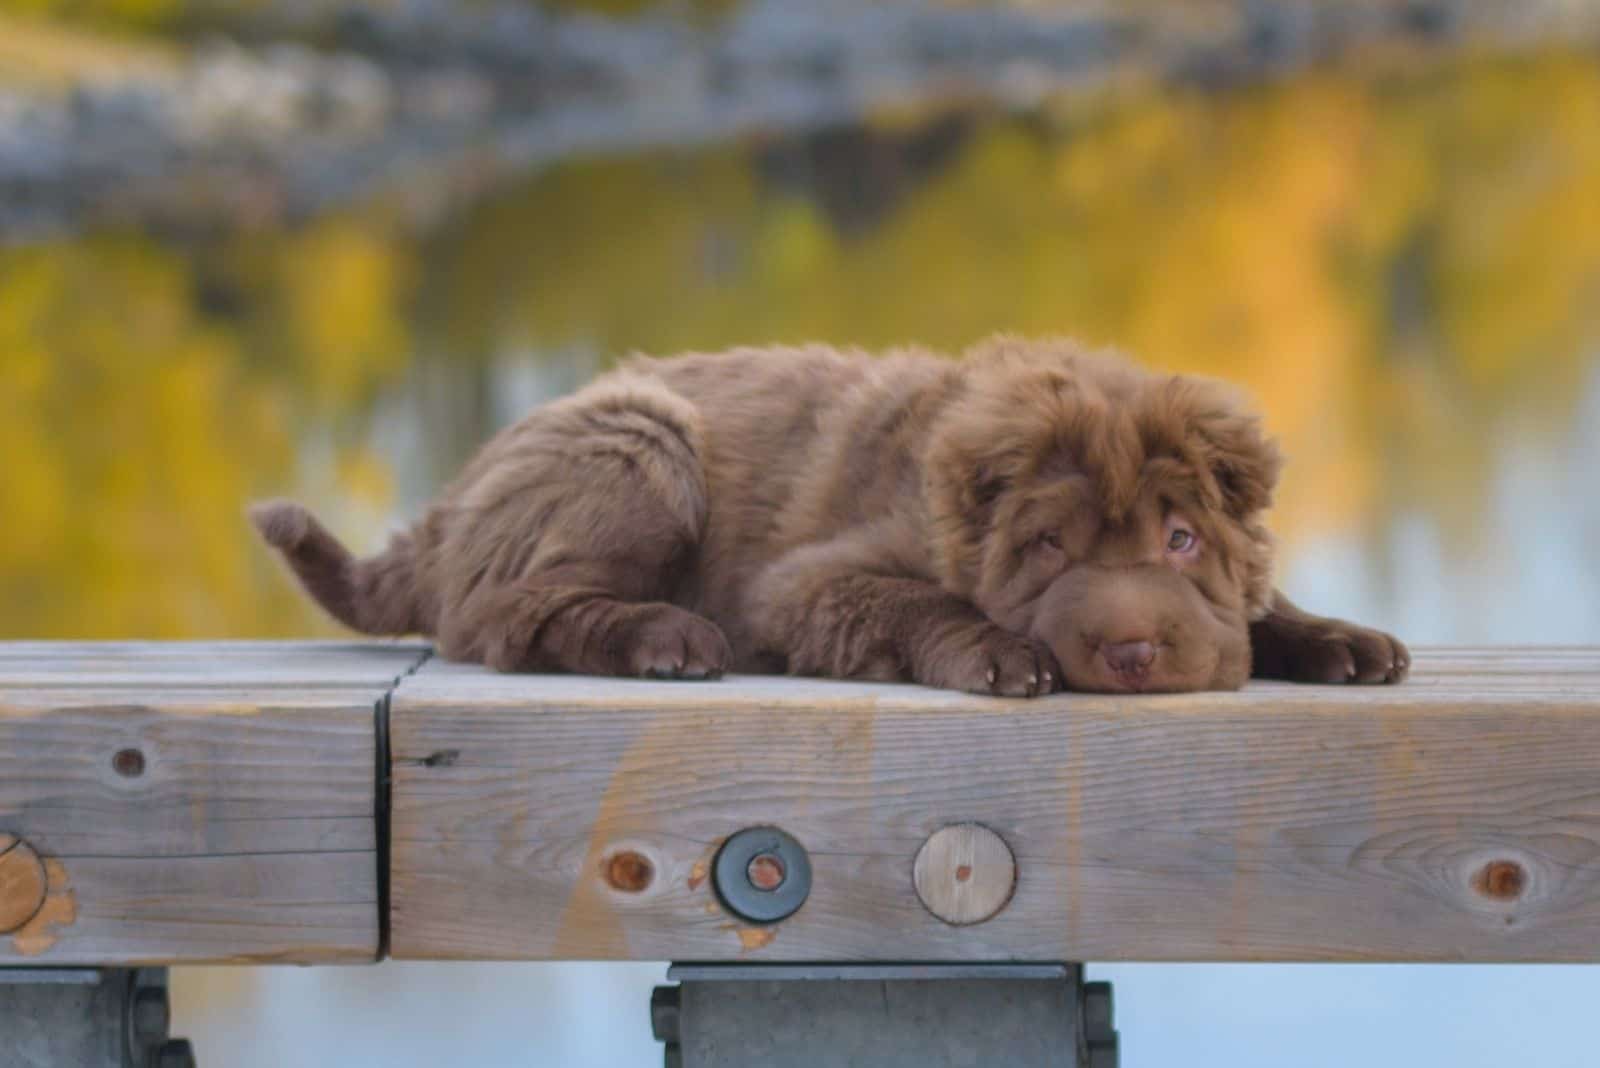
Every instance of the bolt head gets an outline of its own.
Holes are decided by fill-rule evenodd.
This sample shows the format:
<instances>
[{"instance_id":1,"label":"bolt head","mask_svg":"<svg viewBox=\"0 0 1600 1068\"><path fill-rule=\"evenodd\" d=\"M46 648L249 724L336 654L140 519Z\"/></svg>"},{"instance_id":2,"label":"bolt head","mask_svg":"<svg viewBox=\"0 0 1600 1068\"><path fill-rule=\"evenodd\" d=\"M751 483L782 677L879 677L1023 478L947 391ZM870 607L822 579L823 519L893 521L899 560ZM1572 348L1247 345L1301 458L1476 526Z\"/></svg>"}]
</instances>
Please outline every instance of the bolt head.
<instances>
[{"instance_id":1,"label":"bolt head","mask_svg":"<svg viewBox=\"0 0 1600 1068\"><path fill-rule=\"evenodd\" d=\"M170 1026L170 1003L166 989L159 987L148 987L136 990L131 1008L132 1027L135 1041L144 1046L154 1046L166 1039Z\"/></svg>"},{"instance_id":2,"label":"bolt head","mask_svg":"<svg viewBox=\"0 0 1600 1068\"><path fill-rule=\"evenodd\" d=\"M154 1068L196 1068L196 1060L192 1045L187 1039L172 1039L164 1043L157 1052L153 1062Z\"/></svg>"},{"instance_id":3,"label":"bolt head","mask_svg":"<svg viewBox=\"0 0 1600 1068\"><path fill-rule=\"evenodd\" d=\"M655 1039L665 1043L676 1043L679 1038L680 986L657 986L652 991L650 1006L652 1032Z\"/></svg>"},{"instance_id":4,"label":"bolt head","mask_svg":"<svg viewBox=\"0 0 1600 1068\"><path fill-rule=\"evenodd\" d=\"M1091 1042L1115 1038L1112 984L1105 981L1086 982L1082 986L1082 1015L1086 1037Z\"/></svg>"},{"instance_id":5,"label":"bolt head","mask_svg":"<svg viewBox=\"0 0 1600 1068\"><path fill-rule=\"evenodd\" d=\"M782 886L787 876L786 866L781 858L774 853L761 853L751 859L746 869L746 876L752 887L762 892L773 892Z\"/></svg>"}]
</instances>

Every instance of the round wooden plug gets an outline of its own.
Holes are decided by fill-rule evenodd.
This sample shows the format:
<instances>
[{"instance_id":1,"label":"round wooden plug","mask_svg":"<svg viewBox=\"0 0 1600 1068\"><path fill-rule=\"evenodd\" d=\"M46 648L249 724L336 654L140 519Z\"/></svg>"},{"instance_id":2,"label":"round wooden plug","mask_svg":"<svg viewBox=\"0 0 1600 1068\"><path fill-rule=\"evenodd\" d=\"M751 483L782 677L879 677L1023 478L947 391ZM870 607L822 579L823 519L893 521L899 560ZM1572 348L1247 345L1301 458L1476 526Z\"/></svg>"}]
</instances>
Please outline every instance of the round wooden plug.
<instances>
[{"instance_id":1,"label":"round wooden plug","mask_svg":"<svg viewBox=\"0 0 1600 1068\"><path fill-rule=\"evenodd\" d=\"M11 933L23 927L37 914L44 904L47 888L46 872L38 855L26 842L12 835L0 833L0 935Z\"/></svg>"},{"instance_id":2,"label":"round wooden plug","mask_svg":"<svg viewBox=\"0 0 1600 1068\"><path fill-rule=\"evenodd\" d=\"M959 823L942 827L929 836L919 850L914 861L913 880L918 897L930 913L951 925L969 925L982 922L994 916L1010 901L1016 882L1015 859L1009 847L997 833L977 823Z\"/></svg>"}]
</instances>

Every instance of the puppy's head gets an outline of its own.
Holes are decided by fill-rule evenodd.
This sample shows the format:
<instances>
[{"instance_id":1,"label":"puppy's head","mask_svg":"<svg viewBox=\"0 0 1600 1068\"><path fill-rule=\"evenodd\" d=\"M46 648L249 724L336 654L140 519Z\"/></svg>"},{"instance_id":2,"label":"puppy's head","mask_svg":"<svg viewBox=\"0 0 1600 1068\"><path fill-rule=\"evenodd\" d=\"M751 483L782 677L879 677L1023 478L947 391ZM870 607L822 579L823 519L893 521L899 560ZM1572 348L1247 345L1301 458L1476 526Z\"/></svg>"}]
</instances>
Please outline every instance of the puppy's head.
<instances>
[{"instance_id":1,"label":"puppy's head","mask_svg":"<svg viewBox=\"0 0 1600 1068\"><path fill-rule=\"evenodd\" d=\"M1262 522L1280 467L1278 451L1230 388L1208 379L1153 374L1114 358L1085 353L1066 343L996 338L968 354L964 387L935 426L925 469L936 548L944 584L970 597L994 622L1049 644L1073 690L1148 692L1238 688L1250 673L1249 623L1265 613L1271 596L1272 541Z\"/></svg>"}]
</instances>

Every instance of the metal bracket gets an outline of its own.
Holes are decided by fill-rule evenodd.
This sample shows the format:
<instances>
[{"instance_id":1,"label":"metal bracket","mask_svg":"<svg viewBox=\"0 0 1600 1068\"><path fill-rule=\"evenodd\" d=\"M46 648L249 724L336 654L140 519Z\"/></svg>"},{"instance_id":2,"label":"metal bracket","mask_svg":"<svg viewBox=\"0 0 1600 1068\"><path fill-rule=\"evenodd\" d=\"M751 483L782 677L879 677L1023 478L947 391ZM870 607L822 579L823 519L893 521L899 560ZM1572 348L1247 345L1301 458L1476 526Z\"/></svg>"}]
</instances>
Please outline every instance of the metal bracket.
<instances>
[{"instance_id":1,"label":"metal bracket","mask_svg":"<svg viewBox=\"0 0 1600 1068\"><path fill-rule=\"evenodd\" d=\"M195 1068L194 1053L188 1040L169 1038L170 1012L166 968L117 969L30 967L0 967L0 1068Z\"/></svg>"},{"instance_id":2,"label":"metal bracket","mask_svg":"<svg viewBox=\"0 0 1600 1068\"><path fill-rule=\"evenodd\" d=\"M665 1045L665 1068L830 1068L869 1064L879 1068L953 1068L958 1065L1002 1064L1012 1068L1117 1068L1118 1050L1109 982L1085 983L1078 964L673 964L666 975L680 985L656 987L651 1000L652 1030Z\"/></svg>"}]
</instances>

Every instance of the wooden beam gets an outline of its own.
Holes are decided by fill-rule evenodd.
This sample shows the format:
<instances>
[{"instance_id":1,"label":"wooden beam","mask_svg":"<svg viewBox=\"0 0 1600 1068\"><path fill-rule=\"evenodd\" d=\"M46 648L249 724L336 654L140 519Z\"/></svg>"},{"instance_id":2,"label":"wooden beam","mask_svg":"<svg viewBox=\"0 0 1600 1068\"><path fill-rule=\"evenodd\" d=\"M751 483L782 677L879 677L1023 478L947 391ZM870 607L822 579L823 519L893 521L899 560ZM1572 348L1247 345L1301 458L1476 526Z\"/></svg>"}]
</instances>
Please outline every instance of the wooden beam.
<instances>
[{"instance_id":1,"label":"wooden beam","mask_svg":"<svg viewBox=\"0 0 1600 1068\"><path fill-rule=\"evenodd\" d=\"M784 679L736 679L702 685L502 675L435 661L402 682L393 702L393 950L400 957L825 960L1161 959L1322 960L1600 960L1600 650L1424 650L1412 683L1378 690L1254 685L1243 693L1130 698L1067 695L1033 703L983 700L929 690ZM372 960L379 953L376 711L425 650L405 644L275 643L64 645L10 642L0 657L0 964ZM710 863L725 836L750 825L777 825L810 851L811 895L795 916L766 927L735 920L713 895ZM923 848L939 828L969 824L995 831L1006 848L955 848ZM1015 887L971 903L1010 854Z\"/></svg>"},{"instance_id":2,"label":"wooden beam","mask_svg":"<svg viewBox=\"0 0 1600 1068\"><path fill-rule=\"evenodd\" d=\"M397 678L420 662L426 651L417 645L339 643L82 644L12 643L0 646L0 839L18 839L41 861L48 884L45 900L26 923L0 934L0 965L375 960L379 953L377 781L378 710Z\"/></svg>"},{"instance_id":3,"label":"wooden beam","mask_svg":"<svg viewBox=\"0 0 1600 1068\"><path fill-rule=\"evenodd\" d=\"M713 683L659 683L562 677L507 677L433 660L401 683L392 702L392 947L395 957L476 959L1546 961L1600 961L1600 649L1419 650L1414 679L1394 688L1251 686L1241 693L1135 697L1070 694L1032 702L983 699L910 687L740 677ZM1015 857L1016 888L994 917L960 927L940 921L919 902L912 869L920 847L941 826L973 822L997 831ZM794 916L768 928L739 923L719 905L708 876L720 841L757 823L787 830L809 851L814 883Z\"/></svg>"}]
</instances>

